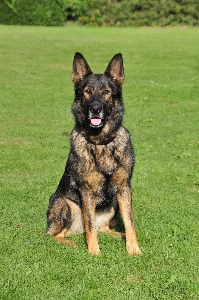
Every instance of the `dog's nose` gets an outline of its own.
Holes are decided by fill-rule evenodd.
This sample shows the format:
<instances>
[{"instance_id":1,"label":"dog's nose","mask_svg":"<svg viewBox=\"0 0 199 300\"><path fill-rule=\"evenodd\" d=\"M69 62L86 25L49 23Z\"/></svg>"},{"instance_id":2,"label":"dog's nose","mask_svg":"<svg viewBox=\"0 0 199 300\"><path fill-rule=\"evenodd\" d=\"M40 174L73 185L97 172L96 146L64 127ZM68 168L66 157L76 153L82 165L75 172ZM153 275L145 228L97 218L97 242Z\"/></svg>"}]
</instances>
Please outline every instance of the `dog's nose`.
<instances>
[{"instance_id":1,"label":"dog's nose","mask_svg":"<svg viewBox=\"0 0 199 300\"><path fill-rule=\"evenodd\" d=\"M96 101L92 102L89 106L89 109L91 113L95 114L99 114L103 109L103 104Z\"/></svg>"}]
</instances>

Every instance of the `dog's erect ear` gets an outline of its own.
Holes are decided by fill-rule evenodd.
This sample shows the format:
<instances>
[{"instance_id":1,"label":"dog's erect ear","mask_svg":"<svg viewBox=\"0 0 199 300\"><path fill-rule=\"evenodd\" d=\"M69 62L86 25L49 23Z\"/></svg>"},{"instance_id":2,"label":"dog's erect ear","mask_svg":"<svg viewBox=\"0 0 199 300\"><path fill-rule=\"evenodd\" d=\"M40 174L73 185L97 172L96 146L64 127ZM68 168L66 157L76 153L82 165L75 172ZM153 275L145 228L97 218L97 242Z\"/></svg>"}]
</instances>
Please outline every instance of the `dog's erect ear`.
<instances>
[{"instance_id":1,"label":"dog's erect ear","mask_svg":"<svg viewBox=\"0 0 199 300\"><path fill-rule=\"evenodd\" d=\"M80 81L86 76L92 74L92 72L88 64L82 54L78 52L76 52L74 57L73 66L72 79L74 83L75 84L76 84Z\"/></svg>"},{"instance_id":2,"label":"dog's erect ear","mask_svg":"<svg viewBox=\"0 0 199 300\"><path fill-rule=\"evenodd\" d=\"M104 74L108 76L110 76L115 80L121 85L123 84L124 80L124 75L123 60L122 55L123 54L119 53L115 55L110 62Z\"/></svg>"}]
</instances>

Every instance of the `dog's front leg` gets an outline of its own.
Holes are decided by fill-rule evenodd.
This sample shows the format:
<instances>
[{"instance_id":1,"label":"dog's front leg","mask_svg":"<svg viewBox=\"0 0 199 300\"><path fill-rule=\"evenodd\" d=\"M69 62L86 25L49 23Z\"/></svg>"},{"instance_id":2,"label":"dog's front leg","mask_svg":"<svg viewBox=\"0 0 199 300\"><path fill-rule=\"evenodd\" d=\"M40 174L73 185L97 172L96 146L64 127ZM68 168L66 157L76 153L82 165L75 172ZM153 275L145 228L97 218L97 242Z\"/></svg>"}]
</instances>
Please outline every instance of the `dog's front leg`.
<instances>
[{"instance_id":1,"label":"dog's front leg","mask_svg":"<svg viewBox=\"0 0 199 300\"><path fill-rule=\"evenodd\" d=\"M82 194L82 210L84 223L86 238L88 249L89 254L99 255L100 253L100 251L98 243L96 225L96 219L95 212L96 202L88 191L84 191Z\"/></svg>"},{"instance_id":2,"label":"dog's front leg","mask_svg":"<svg viewBox=\"0 0 199 300\"><path fill-rule=\"evenodd\" d=\"M126 235L126 247L129 254L130 255L137 255L141 254L141 251L138 244L136 232L133 218L132 207L131 189L128 183L128 174L124 168L120 167L116 172L113 177L113 182L117 185L118 189L117 199L119 206L119 207L124 223Z\"/></svg>"},{"instance_id":3,"label":"dog's front leg","mask_svg":"<svg viewBox=\"0 0 199 300\"><path fill-rule=\"evenodd\" d=\"M125 228L126 236L126 247L129 254L130 255L137 255L141 254L141 251L138 244L136 232L133 218L131 202L131 194L130 189L128 186L124 187L123 187L121 192L117 196L119 206L123 219Z\"/></svg>"},{"instance_id":4,"label":"dog's front leg","mask_svg":"<svg viewBox=\"0 0 199 300\"><path fill-rule=\"evenodd\" d=\"M98 195L99 195L103 180L104 180L103 176L99 173L94 171L90 174L84 175L84 185L81 190L82 200L82 210L85 230L86 236L86 240L88 247L88 251L90 254L99 255L100 251L97 237L96 222L96 204Z\"/></svg>"}]
</instances>

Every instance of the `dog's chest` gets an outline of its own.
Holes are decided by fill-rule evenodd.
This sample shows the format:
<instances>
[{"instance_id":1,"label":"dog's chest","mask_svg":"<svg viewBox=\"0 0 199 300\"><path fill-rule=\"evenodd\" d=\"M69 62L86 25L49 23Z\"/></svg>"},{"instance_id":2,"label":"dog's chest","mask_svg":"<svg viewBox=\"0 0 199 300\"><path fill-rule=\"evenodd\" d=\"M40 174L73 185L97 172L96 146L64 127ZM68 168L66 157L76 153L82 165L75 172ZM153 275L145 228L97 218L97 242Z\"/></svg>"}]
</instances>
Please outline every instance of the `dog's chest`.
<instances>
[{"instance_id":1,"label":"dog's chest","mask_svg":"<svg viewBox=\"0 0 199 300\"><path fill-rule=\"evenodd\" d=\"M75 129L72 133L71 138L71 144L72 148L71 153L72 154L71 159L72 163L75 167L76 170L82 174L88 174L93 172L96 170L103 174L109 175L113 174L117 167L123 163L127 141L127 137L126 136L123 128L122 127L118 133L118 137L117 137L111 142L106 145L96 145L88 142L82 134L79 134ZM73 153L76 159L73 158Z\"/></svg>"},{"instance_id":2,"label":"dog's chest","mask_svg":"<svg viewBox=\"0 0 199 300\"><path fill-rule=\"evenodd\" d=\"M114 146L111 142L109 145L90 145L89 150L90 153L92 158L93 158L93 162L98 170L103 173L110 175L112 174L117 167L118 165L119 157L117 152Z\"/></svg>"}]
</instances>

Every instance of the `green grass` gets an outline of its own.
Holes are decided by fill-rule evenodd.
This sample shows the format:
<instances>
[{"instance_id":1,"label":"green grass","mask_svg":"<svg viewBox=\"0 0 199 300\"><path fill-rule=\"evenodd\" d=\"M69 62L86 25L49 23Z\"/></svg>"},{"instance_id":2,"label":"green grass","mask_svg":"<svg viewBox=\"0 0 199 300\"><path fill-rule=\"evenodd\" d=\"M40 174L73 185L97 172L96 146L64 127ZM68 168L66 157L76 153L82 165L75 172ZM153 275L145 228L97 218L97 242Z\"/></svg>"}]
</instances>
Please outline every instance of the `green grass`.
<instances>
[{"instance_id":1,"label":"green grass","mask_svg":"<svg viewBox=\"0 0 199 300\"><path fill-rule=\"evenodd\" d=\"M1 256L0 299L32 300L49 299L106 299L110 300L131 299L199 299L199 240L198 236L199 226L199 161L198 157L199 139L198 135L199 121L199 29L179 28L156 29L144 28L104 28L64 27L56 28L0 26L0 109L1 137L0 141L1 187L0 234ZM119 52L123 53L126 78L123 93L126 112L124 123L132 134L137 160L133 178L133 201L135 219L139 242L144 255L132 258L127 255L124 242L99 233L99 239L102 257L93 257L88 255L84 235L74 236L78 247L74 249L44 236L46 225L46 213L49 197L55 190L63 172L69 148L69 136L61 134L71 131L74 123L70 110L73 99L73 85L71 79L72 61L75 51L83 52L94 72L102 74L113 55Z\"/></svg>"}]
</instances>

